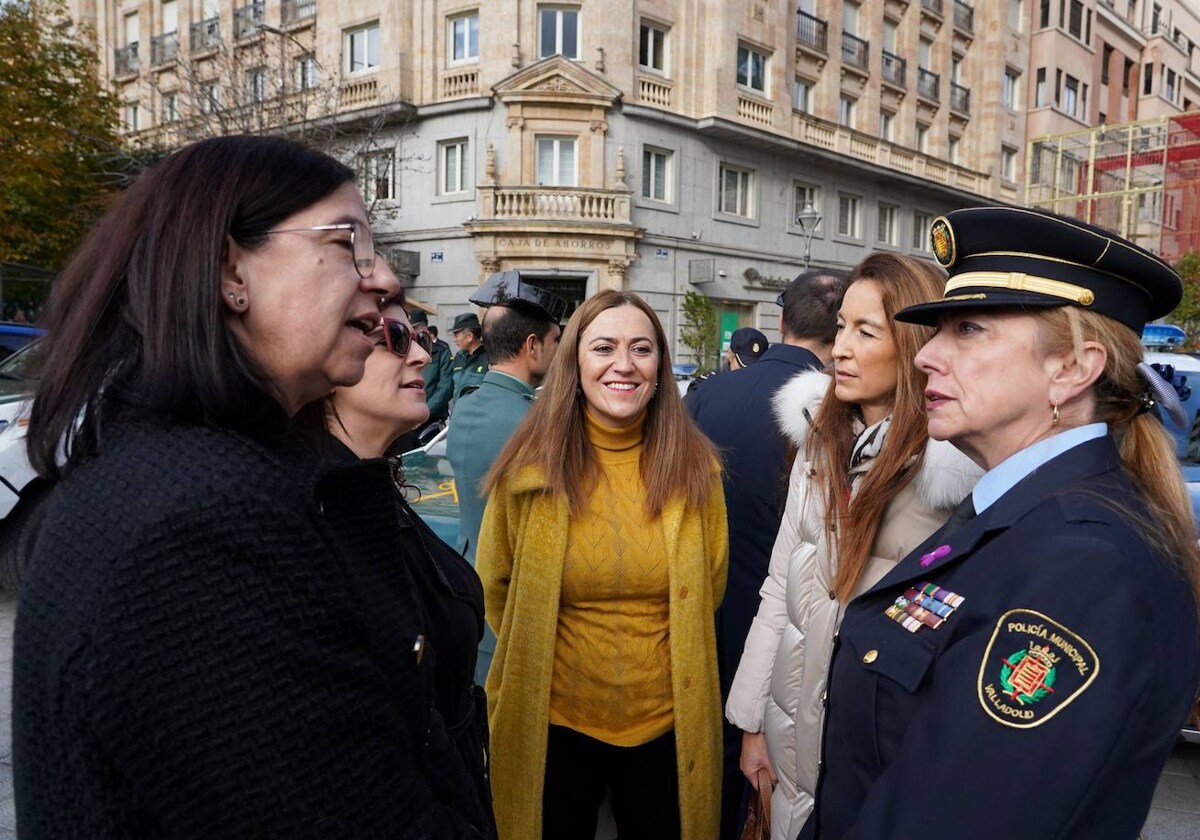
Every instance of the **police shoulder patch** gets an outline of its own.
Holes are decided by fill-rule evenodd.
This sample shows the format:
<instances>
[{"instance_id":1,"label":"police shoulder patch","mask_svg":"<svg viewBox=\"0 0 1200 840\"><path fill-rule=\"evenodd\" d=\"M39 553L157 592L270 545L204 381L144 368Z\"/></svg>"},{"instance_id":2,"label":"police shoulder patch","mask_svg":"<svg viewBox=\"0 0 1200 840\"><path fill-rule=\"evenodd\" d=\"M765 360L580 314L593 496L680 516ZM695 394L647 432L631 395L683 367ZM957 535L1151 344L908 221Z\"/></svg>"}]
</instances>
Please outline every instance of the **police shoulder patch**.
<instances>
[{"instance_id":1,"label":"police shoulder patch","mask_svg":"<svg viewBox=\"0 0 1200 840\"><path fill-rule=\"evenodd\" d=\"M1018 728L1032 728L1045 722L1065 708L1088 688L1099 673L1100 664L1097 654L1084 639L1049 617L1029 609L1013 609L1000 616L984 654L978 674L978 699L984 711L998 723Z\"/></svg>"}]
</instances>

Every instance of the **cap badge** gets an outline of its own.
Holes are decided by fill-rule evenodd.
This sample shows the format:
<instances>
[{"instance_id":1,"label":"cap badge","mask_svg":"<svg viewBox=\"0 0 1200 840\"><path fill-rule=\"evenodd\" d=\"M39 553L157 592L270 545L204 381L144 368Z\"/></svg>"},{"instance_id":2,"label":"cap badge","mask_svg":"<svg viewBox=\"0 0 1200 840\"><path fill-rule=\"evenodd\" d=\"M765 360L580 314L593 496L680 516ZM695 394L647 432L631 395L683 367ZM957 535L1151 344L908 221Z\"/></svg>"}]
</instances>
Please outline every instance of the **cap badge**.
<instances>
[{"instance_id":1,"label":"cap badge","mask_svg":"<svg viewBox=\"0 0 1200 840\"><path fill-rule=\"evenodd\" d=\"M943 266L948 267L956 261L956 248L953 231L946 217L940 217L933 222L930 232L932 249L936 260Z\"/></svg>"},{"instance_id":2,"label":"cap badge","mask_svg":"<svg viewBox=\"0 0 1200 840\"><path fill-rule=\"evenodd\" d=\"M760 346L758 342L754 342L751 348L752 352L757 353L760 351Z\"/></svg>"}]
</instances>

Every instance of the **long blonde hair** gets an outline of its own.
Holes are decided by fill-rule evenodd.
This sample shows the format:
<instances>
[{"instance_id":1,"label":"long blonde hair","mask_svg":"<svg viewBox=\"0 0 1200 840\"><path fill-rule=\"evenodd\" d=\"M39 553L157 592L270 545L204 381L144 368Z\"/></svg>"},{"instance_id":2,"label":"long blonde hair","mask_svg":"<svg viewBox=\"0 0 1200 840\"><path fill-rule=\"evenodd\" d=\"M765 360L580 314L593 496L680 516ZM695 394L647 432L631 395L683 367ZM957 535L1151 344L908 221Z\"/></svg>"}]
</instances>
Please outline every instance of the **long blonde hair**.
<instances>
[{"instance_id":1,"label":"long blonde hair","mask_svg":"<svg viewBox=\"0 0 1200 840\"><path fill-rule=\"evenodd\" d=\"M903 308L940 297L945 286L945 275L930 263L910 257L879 251L866 257L852 272L851 282L870 281L877 284L896 347L897 384L889 431L884 446L852 498L848 466L855 437L855 421L861 419L859 406L839 400L830 386L816 413L806 449L809 460L817 463L817 479L824 491L827 526L836 532L837 568L832 587L840 600L849 601L868 562L879 526L887 507L901 490L909 484L921 467L928 435L923 398L926 377L914 366L915 355L932 334L932 328L897 322L893 315Z\"/></svg>"},{"instance_id":2,"label":"long blonde hair","mask_svg":"<svg viewBox=\"0 0 1200 840\"><path fill-rule=\"evenodd\" d=\"M1135 367L1143 360L1143 349L1138 335L1116 320L1072 306L1030 312L1039 323L1042 349L1047 354L1073 352L1082 359L1084 341L1095 341L1107 349L1107 359L1103 373L1093 386L1095 402L1094 422L1105 422L1118 445L1122 463L1145 506L1144 517L1122 510L1139 530L1142 536L1166 558L1191 585L1200 611L1200 552L1191 502L1178 465L1174 440L1157 419L1143 411L1140 396L1147 386Z\"/></svg>"},{"instance_id":3,"label":"long blonde hair","mask_svg":"<svg viewBox=\"0 0 1200 840\"><path fill-rule=\"evenodd\" d=\"M602 311L619 306L634 306L646 315L652 325L659 352L657 390L647 406L640 471L646 492L645 509L650 518L658 516L671 498L680 495L691 505L702 505L713 488L713 469L718 457L715 448L689 418L674 381L667 338L657 315L642 298L631 292L604 290L589 299L570 317L537 401L507 443L483 481L484 494L492 492L500 482L528 464L539 467L553 492L566 499L572 515L587 511L589 495L599 476L599 464L585 431L584 410L585 400L581 393L578 357L581 335Z\"/></svg>"}]
</instances>

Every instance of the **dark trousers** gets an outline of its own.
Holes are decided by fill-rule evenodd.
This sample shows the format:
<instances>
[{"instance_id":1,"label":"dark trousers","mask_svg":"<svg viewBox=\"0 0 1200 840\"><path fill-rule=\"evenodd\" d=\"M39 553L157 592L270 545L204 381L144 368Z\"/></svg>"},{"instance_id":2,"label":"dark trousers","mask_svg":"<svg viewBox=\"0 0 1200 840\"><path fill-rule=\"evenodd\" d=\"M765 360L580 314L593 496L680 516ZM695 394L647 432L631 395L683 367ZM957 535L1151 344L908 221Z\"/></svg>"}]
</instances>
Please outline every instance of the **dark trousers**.
<instances>
[{"instance_id":1,"label":"dark trousers","mask_svg":"<svg viewBox=\"0 0 1200 840\"><path fill-rule=\"evenodd\" d=\"M636 747L617 747L591 738L568 728L551 725L549 729L543 805L543 840L592 840L596 835L598 812L607 788L611 788L613 813L621 840L670 840L681 836L674 730L650 742Z\"/></svg>"}]
</instances>

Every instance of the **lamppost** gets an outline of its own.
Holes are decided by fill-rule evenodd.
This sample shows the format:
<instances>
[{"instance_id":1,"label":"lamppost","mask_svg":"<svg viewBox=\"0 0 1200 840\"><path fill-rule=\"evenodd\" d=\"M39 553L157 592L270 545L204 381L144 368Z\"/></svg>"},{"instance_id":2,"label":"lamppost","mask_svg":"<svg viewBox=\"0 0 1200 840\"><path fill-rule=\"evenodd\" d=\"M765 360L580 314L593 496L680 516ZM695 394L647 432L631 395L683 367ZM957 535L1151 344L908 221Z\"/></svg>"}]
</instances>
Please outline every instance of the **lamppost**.
<instances>
[{"instance_id":1,"label":"lamppost","mask_svg":"<svg viewBox=\"0 0 1200 840\"><path fill-rule=\"evenodd\" d=\"M811 242L816 230L822 219L821 213L817 211L810 199L796 217L796 222L800 227L805 240L804 263L805 272L809 269L811 254Z\"/></svg>"}]
</instances>

